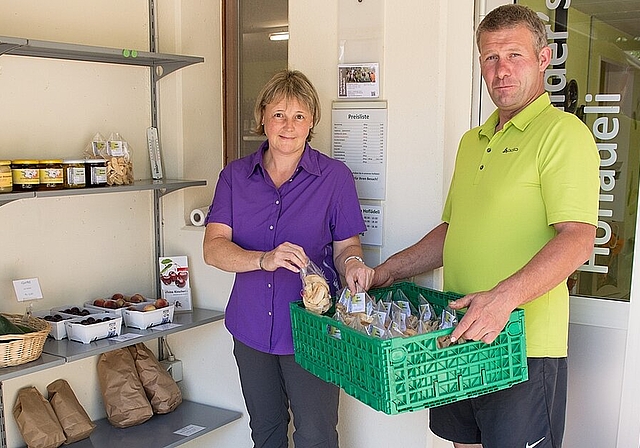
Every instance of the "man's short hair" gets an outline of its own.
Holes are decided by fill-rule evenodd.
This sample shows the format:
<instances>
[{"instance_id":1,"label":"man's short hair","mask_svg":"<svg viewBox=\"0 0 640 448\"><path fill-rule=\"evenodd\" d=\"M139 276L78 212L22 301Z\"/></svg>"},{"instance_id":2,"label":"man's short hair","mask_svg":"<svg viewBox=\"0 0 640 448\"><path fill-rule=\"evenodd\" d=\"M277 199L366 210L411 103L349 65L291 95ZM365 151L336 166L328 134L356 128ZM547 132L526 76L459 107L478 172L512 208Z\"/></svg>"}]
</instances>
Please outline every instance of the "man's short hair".
<instances>
[{"instance_id":1,"label":"man's short hair","mask_svg":"<svg viewBox=\"0 0 640 448\"><path fill-rule=\"evenodd\" d=\"M480 52L480 36L486 32L493 32L516 27L522 25L526 26L531 32L535 51L538 53L548 44L546 34L545 24L532 9L526 6L513 4L507 4L498 7L489 12L481 22L476 31L476 44Z\"/></svg>"}]
</instances>

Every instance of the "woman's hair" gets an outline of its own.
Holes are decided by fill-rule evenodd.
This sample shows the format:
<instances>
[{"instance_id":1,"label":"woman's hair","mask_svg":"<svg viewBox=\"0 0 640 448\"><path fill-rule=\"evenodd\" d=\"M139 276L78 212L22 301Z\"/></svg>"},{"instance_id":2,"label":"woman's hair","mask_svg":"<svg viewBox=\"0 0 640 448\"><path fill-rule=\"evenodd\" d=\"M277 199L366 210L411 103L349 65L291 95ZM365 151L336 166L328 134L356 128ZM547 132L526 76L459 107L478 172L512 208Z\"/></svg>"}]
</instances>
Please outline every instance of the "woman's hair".
<instances>
[{"instance_id":1,"label":"woman's hair","mask_svg":"<svg viewBox=\"0 0 640 448\"><path fill-rule=\"evenodd\" d=\"M480 52L480 36L485 32L494 32L523 25L527 27L532 35L533 43L536 53L539 53L544 47L548 45L547 40L546 31L544 23L532 9L526 6L513 4L507 4L498 7L489 12L481 22L476 31L476 44Z\"/></svg>"},{"instance_id":2,"label":"woman's hair","mask_svg":"<svg viewBox=\"0 0 640 448\"><path fill-rule=\"evenodd\" d=\"M310 142L313 136L313 129L320 120L321 114L319 97L316 90L310 81L302 72L294 70L284 70L275 74L266 84L262 89L257 98L254 109L254 115L256 126L253 131L259 135L264 135L263 116L266 105L285 99L295 99L308 108L313 117L313 126L310 130L306 140Z\"/></svg>"}]
</instances>

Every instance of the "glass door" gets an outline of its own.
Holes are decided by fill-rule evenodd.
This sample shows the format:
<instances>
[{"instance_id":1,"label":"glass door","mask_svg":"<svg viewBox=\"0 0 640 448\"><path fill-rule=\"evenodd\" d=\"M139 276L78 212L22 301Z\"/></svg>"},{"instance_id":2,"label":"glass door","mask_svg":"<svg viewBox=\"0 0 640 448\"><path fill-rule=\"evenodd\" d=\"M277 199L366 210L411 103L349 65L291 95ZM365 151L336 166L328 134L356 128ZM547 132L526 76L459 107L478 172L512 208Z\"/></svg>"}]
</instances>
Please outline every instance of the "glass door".
<instances>
[{"instance_id":1,"label":"glass door","mask_svg":"<svg viewBox=\"0 0 640 448\"><path fill-rule=\"evenodd\" d=\"M591 259L569 279L571 295L626 301L630 300L640 168L640 129L639 124L640 104L640 0L625 1L603 0L526 0L516 2L532 7L547 23L548 36L554 59L547 70L546 86L554 105L578 116L592 131L601 154L599 226Z\"/></svg>"},{"instance_id":2,"label":"glass door","mask_svg":"<svg viewBox=\"0 0 640 448\"><path fill-rule=\"evenodd\" d=\"M267 2L259 0L225 0L223 8L224 14L224 108L225 164L232 160L239 158L254 152L265 138L254 133L255 123L253 113L256 98L263 85L271 78L273 74L288 67L288 0L272 0Z\"/></svg>"}]
</instances>

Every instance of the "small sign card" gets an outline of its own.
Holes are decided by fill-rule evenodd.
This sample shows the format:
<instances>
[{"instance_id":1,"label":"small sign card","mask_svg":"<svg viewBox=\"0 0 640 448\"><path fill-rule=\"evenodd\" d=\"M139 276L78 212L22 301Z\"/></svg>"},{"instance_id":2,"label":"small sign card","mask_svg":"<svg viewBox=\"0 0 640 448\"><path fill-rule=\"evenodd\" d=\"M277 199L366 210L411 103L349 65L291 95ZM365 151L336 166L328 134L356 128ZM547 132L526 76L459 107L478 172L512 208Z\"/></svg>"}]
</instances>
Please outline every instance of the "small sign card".
<instances>
[{"instance_id":1,"label":"small sign card","mask_svg":"<svg viewBox=\"0 0 640 448\"><path fill-rule=\"evenodd\" d=\"M379 72L379 63L366 63L362 64L338 64L338 98L342 99L361 98L378 98L380 94L378 70Z\"/></svg>"},{"instance_id":2,"label":"small sign card","mask_svg":"<svg viewBox=\"0 0 640 448\"><path fill-rule=\"evenodd\" d=\"M192 311L192 306L189 273L187 256L173 256L171 257L160 257L159 259L161 294L167 301L175 306L175 312Z\"/></svg>"},{"instance_id":3,"label":"small sign card","mask_svg":"<svg viewBox=\"0 0 640 448\"><path fill-rule=\"evenodd\" d=\"M37 299L42 299L43 295L40 287L38 278L32 278L28 279L13 280L13 284L16 295L17 300L21 302L26 301Z\"/></svg>"}]
</instances>

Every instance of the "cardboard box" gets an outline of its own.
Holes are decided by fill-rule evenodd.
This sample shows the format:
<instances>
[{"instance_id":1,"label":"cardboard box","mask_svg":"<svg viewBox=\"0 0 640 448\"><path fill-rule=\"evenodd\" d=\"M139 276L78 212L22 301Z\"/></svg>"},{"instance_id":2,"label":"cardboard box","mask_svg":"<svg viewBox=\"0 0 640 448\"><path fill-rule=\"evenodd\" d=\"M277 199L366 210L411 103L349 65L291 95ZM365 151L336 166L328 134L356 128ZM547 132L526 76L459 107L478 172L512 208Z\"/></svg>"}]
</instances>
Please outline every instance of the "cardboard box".
<instances>
[{"instance_id":1,"label":"cardboard box","mask_svg":"<svg viewBox=\"0 0 640 448\"><path fill-rule=\"evenodd\" d=\"M65 325L68 339L80 342L87 344L96 340L118 336L121 334L122 318L109 313L93 314L87 317L79 317L65 321ZM96 319L103 319L108 316L108 321L86 325L81 322L89 317Z\"/></svg>"},{"instance_id":2,"label":"cardboard box","mask_svg":"<svg viewBox=\"0 0 640 448\"><path fill-rule=\"evenodd\" d=\"M134 307L136 309L132 311L131 307L127 308L122 311L123 321L125 326L141 329L146 329L153 326L172 322L175 309L174 305L171 305L150 311L142 311L145 305L141 304Z\"/></svg>"},{"instance_id":3,"label":"cardboard box","mask_svg":"<svg viewBox=\"0 0 640 448\"><path fill-rule=\"evenodd\" d=\"M67 337L65 322L66 320L75 319L77 316L72 315L56 311L57 310L51 309L53 310L45 310L35 311L31 314L35 317L39 317L45 320L50 324L51 328L49 332L49 335L56 340L60 340ZM59 321L48 320L43 318L48 316L58 315L63 319Z\"/></svg>"}]
</instances>

